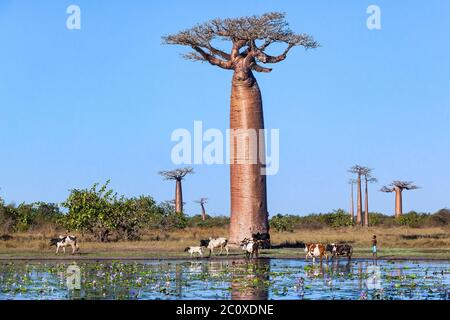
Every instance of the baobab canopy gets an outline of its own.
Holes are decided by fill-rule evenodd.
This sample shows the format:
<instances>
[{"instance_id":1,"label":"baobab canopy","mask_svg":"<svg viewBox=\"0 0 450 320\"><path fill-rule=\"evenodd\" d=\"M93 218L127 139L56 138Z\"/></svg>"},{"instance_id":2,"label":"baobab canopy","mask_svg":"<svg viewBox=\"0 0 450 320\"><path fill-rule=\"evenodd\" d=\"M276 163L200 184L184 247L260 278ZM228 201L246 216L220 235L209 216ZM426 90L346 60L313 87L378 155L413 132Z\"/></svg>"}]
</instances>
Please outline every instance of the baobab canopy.
<instances>
[{"instance_id":1,"label":"baobab canopy","mask_svg":"<svg viewBox=\"0 0 450 320\"><path fill-rule=\"evenodd\" d=\"M168 44L190 46L194 51L183 55L186 59L197 61L206 61L214 65L224 69L235 70L236 67L235 60L244 58L248 63L249 69L259 72L270 72L272 69L261 66L257 63L277 63L283 61L286 57L289 50L295 46L302 46L307 49L312 48L317 48L319 45L312 37L306 34L296 34L290 29L288 24L285 20L285 13L272 12L257 16L245 17L230 19L215 19L175 34L163 37L163 43ZM277 43L285 43L287 46L283 53L277 56L272 56L265 53L266 49L271 45ZM215 40L223 40L233 42L233 47L229 53L213 46L212 43Z\"/></svg>"},{"instance_id":2,"label":"baobab canopy","mask_svg":"<svg viewBox=\"0 0 450 320\"><path fill-rule=\"evenodd\" d=\"M395 181L388 186L383 186L381 190L380 191L389 193L390 192L394 192L396 188L400 189L401 190L414 190L419 189L419 187L413 184L415 183L408 181Z\"/></svg>"}]
</instances>

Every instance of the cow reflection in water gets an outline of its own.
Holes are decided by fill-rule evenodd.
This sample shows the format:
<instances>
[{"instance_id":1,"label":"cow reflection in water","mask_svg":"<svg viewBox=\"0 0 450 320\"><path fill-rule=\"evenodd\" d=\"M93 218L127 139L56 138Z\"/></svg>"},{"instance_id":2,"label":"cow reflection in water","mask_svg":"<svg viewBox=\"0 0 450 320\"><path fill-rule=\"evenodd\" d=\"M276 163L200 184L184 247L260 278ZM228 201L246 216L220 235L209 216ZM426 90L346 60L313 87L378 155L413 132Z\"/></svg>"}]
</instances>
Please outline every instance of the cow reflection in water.
<instances>
[{"instance_id":1,"label":"cow reflection in water","mask_svg":"<svg viewBox=\"0 0 450 320\"><path fill-rule=\"evenodd\" d=\"M189 263L185 265L187 268L189 273L200 273L204 272L204 264L201 262L194 261L190 261Z\"/></svg>"},{"instance_id":2,"label":"cow reflection in water","mask_svg":"<svg viewBox=\"0 0 450 320\"><path fill-rule=\"evenodd\" d=\"M252 261L244 261L246 260L233 261L230 267L232 271L231 288L231 300L268 300L268 284L270 268L270 261L266 259L259 259Z\"/></svg>"},{"instance_id":3,"label":"cow reflection in water","mask_svg":"<svg viewBox=\"0 0 450 320\"><path fill-rule=\"evenodd\" d=\"M341 263L337 260L338 261L334 261L331 267L331 273L335 275L340 275L340 276L352 274L353 270L352 266L354 265L349 261L345 263Z\"/></svg>"},{"instance_id":4,"label":"cow reflection in water","mask_svg":"<svg viewBox=\"0 0 450 320\"><path fill-rule=\"evenodd\" d=\"M331 265L314 265L306 270L306 277L313 281L317 281L321 282L325 286L330 288L334 287L334 279L351 274L353 271L352 262L342 263L338 261L334 261Z\"/></svg>"}]
</instances>

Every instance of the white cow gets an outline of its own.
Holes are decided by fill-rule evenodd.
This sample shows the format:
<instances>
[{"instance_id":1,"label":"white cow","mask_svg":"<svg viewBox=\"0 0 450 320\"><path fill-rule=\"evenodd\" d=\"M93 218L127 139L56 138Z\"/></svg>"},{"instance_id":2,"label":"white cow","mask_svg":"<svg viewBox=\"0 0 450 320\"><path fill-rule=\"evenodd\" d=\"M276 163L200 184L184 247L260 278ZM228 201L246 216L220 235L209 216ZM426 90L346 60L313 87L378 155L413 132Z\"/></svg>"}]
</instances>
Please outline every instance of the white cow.
<instances>
[{"instance_id":1,"label":"white cow","mask_svg":"<svg viewBox=\"0 0 450 320\"><path fill-rule=\"evenodd\" d=\"M65 249L68 245L72 247L72 254L73 254L77 251L79 251L79 247L78 245L77 238L74 236L59 236L58 238L54 238L50 240L50 244L51 246L55 245L56 247L56 254L58 254L60 248L62 247L63 248L63 252L65 255Z\"/></svg>"},{"instance_id":2,"label":"white cow","mask_svg":"<svg viewBox=\"0 0 450 320\"><path fill-rule=\"evenodd\" d=\"M195 253L199 254L200 257L203 257L203 253L204 247L202 246L195 246L193 247L186 247L184 251L187 252L189 252L192 258Z\"/></svg>"},{"instance_id":3,"label":"white cow","mask_svg":"<svg viewBox=\"0 0 450 320\"><path fill-rule=\"evenodd\" d=\"M214 248L220 248L219 256L221 254L222 254L224 248L226 251L228 257L228 253L229 255L228 241L227 239L223 237L217 238L211 238L210 236L209 240L201 240L200 242L200 246L204 246L210 250L210 252L209 256L211 256L213 253Z\"/></svg>"}]
</instances>

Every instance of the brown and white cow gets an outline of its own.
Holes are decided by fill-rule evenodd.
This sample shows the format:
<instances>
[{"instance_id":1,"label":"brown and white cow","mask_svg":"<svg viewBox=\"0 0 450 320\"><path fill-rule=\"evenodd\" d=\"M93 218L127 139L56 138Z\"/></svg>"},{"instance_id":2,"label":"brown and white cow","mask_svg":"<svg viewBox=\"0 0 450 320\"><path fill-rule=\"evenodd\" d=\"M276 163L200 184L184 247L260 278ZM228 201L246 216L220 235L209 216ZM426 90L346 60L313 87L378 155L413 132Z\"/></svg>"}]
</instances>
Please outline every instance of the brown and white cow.
<instances>
[{"instance_id":1,"label":"brown and white cow","mask_svg":"<svg viewBox=\"0 0 450 320\"><path fill-rule=\"evenodd\" d=\"M326 252L326 246L320 243L316 244L312 243L314 244L305 244L305 249L306 255L305 260L306 260L311 257L312 257L314 264L316 258L320 258L320 260L321 264L324 256L328 262L328 256Z\"/></svg>"}]
</instances>

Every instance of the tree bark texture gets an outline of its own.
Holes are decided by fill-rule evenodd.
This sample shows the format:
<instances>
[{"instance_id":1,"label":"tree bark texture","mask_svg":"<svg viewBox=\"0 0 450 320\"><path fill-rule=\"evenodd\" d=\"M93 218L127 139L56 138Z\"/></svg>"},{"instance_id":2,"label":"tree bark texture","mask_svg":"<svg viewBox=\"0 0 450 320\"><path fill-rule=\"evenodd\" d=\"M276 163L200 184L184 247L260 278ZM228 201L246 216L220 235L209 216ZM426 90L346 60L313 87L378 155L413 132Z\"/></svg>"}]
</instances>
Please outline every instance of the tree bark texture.
<instances>
[{"instance_id":1,"label":"tree bark texture","mask_svg":"<svg viewBox=\"0 0 450 320\"><path fill-rule=\"evenodd\" d=\"M259 136L260 129L264 129L262 97L257 82L251 73L241 77L237 71L233 77L230 110L230 126L231 132L230 143L231 153L230 165L231 209L230 234L230 243L237 244L245 238L251 238L253 233L269 233L266 187L266 176L263 172L265 160L264 138ZM244 136L232 135L238 129L254 129L258 138L256 142L257 150L256 164L249 160L256 154L251 150L252 143ZM238 152L240 147L245 152Z\"/></svg>"}]
</instances>

